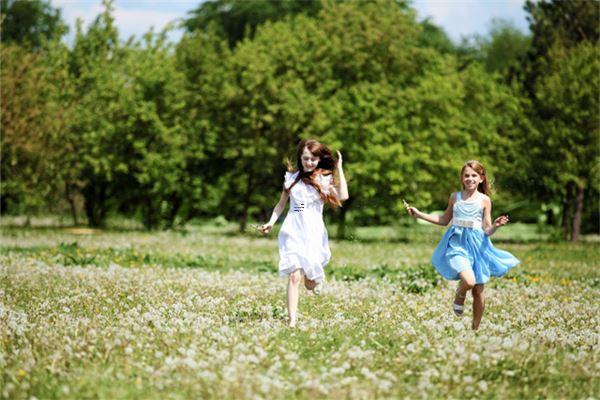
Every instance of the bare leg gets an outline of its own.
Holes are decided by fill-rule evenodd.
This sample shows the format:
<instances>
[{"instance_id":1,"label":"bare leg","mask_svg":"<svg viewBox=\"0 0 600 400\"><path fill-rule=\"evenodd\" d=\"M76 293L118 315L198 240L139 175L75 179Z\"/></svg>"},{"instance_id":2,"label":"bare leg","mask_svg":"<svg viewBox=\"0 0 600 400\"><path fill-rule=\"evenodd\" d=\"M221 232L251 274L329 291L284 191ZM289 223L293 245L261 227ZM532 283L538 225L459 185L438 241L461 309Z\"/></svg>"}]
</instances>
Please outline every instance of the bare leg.
<instances>
[{"instance_id":1,"label":"bare leg","mask_svg":"<svg viewBox=\"0 0 600 400\"><path fill-rule=\"evenodd\" d=\"M473 297L473 317L472 330L478 330L483 315L484 309L484 284L476 284L472 291Z\"/></svg>"},{"instance_id":2,"label":"bare leg","mask_svg":"<svg viewBox=\"0 0 600 400\"><path fill-rule=\"evenodd\" d=\"M288 326L293 328L296 324L297 318L297 313L299 294L299 286L301 279L301 273L299 268L289 275L287 290L287 297L288 319Z\"/></svg>"},{"instance_id":3,"label":"bare leg","mask_svg":"<svg viewBox=\"0 0 600 400\"><path fill-rule=\"evenodd\" d=\"M465 300L466 294L468 291L473 289L475 285L475 278L474 274L472 270L467 270L460 273L460 281L457 289L455 298L454 303L459 305L463 305Z\"/></svg>"}]
</instances>

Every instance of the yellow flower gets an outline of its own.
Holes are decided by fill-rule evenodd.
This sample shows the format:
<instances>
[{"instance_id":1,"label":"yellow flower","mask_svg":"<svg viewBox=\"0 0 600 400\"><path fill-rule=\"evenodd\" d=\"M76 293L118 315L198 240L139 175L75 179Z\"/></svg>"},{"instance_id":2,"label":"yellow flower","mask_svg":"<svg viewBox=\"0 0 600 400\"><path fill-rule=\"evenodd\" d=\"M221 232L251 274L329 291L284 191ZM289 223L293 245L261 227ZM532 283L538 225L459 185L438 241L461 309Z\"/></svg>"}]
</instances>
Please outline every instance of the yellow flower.
<instances>
[{"instance_id":1,"label":"yellow flower","mask_svg":"<svg viewBox=\"0 0 600 400\"><path fill-rule=\"evenodd\" d=\"M18 378L24 378L26 375L26 371L22 369L19 369L19 370L17 374Z\"/></svg>"}]
</instances>

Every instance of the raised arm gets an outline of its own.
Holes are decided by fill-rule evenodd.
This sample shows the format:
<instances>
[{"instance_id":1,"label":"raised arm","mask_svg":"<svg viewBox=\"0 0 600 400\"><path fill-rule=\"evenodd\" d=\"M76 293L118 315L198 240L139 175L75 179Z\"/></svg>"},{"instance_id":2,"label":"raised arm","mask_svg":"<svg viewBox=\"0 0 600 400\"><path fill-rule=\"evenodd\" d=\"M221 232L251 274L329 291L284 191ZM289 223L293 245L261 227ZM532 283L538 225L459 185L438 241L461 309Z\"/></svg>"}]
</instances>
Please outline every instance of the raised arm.
<instances>
[{"instance_id":1,"label":"raised arm","mask_svg":"<svg viewBox=\"0 0 600 400\"><path fill-rule=\"evenodd\" d=\"M343 161L341 153L337 150L338 161L337 159L336 167L338 175L338 184L336 188L338 199L342 202L348 200L349 196L347 184L344 173L342 165Z\"/></svg>"},{"instance_id":2,"label":"raised arm","mask_svg":"<svg viewBox=\"0 0 600 400\"><path fill-rule=\"evenodd\" d=\"M444 226L448 225L453 216L453 206L455 202L456 198L456 194L453 192L449 199L447 208L442 216L427 214L420 211L416 207L407 206L406 208L409 214L415 218L419 218L431 223Z\"/></svg>"},{"instance_id":3,"label":"raised arm","mask_svg":"<svg viewBox=\"0 0 600 400\"><path fill-rule=\"evenodd\" d=\"M268 234L271 230L273 226L277 221L284 210L286 206L289 196L288 192L284 189L281 194L280 198L273 211L270 219L267 223L262 225L259 229L262 234Z\"/></svg>"},{"instance_id":4,"label":"raised arm","mask_svg":"<svg viewBox=\"0 0 600 400\"><path fill-rule=\"evenodd\" d=\"M491 215L492 205L490 198L486 196L483 201L484 207L483 229L486 235L489 236L493 235L498 228L508 223L509 222L509 218L506 214L499 217L492 223Z\"/></svg>"}]
</instances>

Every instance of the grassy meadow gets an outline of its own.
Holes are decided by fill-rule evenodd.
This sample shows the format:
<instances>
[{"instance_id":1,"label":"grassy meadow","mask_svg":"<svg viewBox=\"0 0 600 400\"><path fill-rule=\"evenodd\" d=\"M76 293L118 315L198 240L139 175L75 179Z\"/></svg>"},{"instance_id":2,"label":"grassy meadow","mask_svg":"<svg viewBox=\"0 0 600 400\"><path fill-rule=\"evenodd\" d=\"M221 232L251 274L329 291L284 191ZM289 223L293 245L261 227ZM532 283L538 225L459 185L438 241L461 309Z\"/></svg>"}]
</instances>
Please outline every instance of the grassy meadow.
<instances>
[{"instance_id":1,"label":"grassy meadow","mask_svg":"<svg viewBox=\"0 0 600 400\"><path fill-rule=\"evenodd\" d=\"M486 312L479 332L470 331L471 298L461 319L450 311L455 283L441 280L428 261L443 230L432 226L357 228L348 241L330 240L333 256L322 296L301 290L298 328L286 329L285 280L277 276L277 234L264 238L253 232L238 234L234 226L196 225L180 231L146 232L134 227L102 230L62 228L51 222L24 229L4 218L0 242L0 399L156 398L165 399L204 398L510 398L600 398L600 246L596 236L577 244L545 242L532 226L513 224L501 230L492 238L496 246L513 252L523 263L504 277L486 284Z\"/></svg>"}]
</instances>

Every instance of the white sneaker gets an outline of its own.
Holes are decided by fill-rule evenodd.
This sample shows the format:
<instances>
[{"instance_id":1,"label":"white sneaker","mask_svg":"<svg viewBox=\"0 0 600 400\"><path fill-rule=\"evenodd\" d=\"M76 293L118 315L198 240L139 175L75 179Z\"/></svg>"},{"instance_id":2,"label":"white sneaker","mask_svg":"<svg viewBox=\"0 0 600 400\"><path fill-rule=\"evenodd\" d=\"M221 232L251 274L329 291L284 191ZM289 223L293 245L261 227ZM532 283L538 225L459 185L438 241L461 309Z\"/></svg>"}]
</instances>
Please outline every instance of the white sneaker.
<instances>
[{"instance_id":1,"label":"white sneaker","mask_svg":"<svg viewBox=\"0 0 600 400\"><path fill-rule=\"evenodd\" d=\"M316 286L314 287L313 291L315 295L320 295L322 291L324 284L324 280L320 280L322 281L317 282Z\"/></svg>"},{"instance_id":2,"label":"white sneaker","mask_svg":"<svg viewBox=\"0 0 600 400\"><path fill-rule=\"evenodd\" d=\"M297 315L293 315L295 316L288 317L287 323L287 327L292 328L296 327L297 321Z\"/></svg>"}]
</instances>

